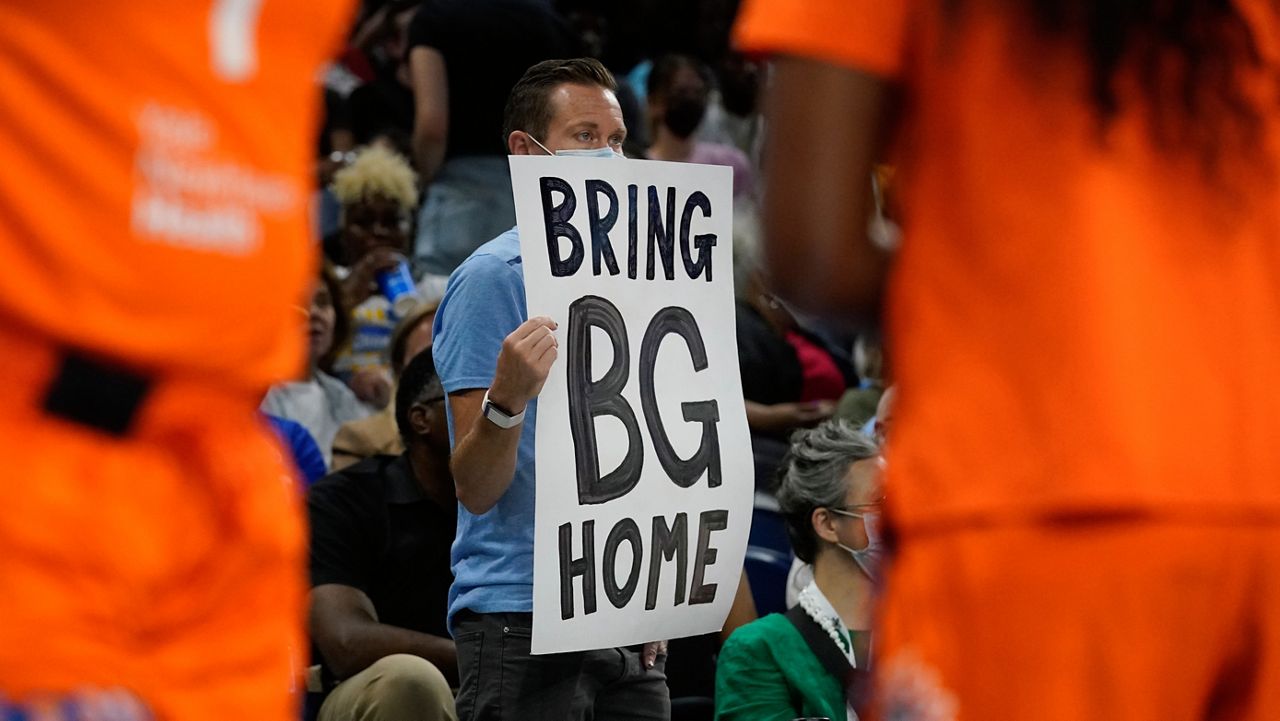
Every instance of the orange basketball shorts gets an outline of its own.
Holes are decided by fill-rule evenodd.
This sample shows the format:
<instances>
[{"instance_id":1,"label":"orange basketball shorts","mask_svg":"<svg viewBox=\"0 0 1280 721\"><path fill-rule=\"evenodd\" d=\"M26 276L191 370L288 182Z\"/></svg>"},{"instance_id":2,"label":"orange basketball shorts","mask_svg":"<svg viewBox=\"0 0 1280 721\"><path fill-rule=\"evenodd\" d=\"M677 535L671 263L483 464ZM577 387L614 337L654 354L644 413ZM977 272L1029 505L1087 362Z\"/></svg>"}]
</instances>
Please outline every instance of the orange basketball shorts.
<instances>
[{"instance_id":1,"label":"orange basketball shorts","mask_svg":"<svg viewBox=\"0 0 1280 721\"><path fill-rule=\"evenodd\" d=\"M1083 521L978 528L904 536L889 572L877 644L877 718L887 721L1272 721L1280 718L1280 524L1269 522L1220 523L1147 519Z\"/></svg>"},{"instance_id":2,"label":"orange basketball shorts","mask_svg":"<svg viewBox=\"0 0 1280 721\"><path fill-rule=\"evenodd\" d=\"M304 542L300 498L279 446L256 413L257 398L212 390L199 383L158 377L140 404L127 432L116 435L48 413L43 401L60 364L57 351L28 343L7 343L0 357L0 376L11 390L0 408L0 457L5 460L6 481L0 509L0 696L17 703L96 689L123 689L141 699L155 718L191 721L239 719L293 721L298 717L292 690L303 666ZM73 386L67 391L95 398L95 387Z\"/></svg>"}]
</instances>

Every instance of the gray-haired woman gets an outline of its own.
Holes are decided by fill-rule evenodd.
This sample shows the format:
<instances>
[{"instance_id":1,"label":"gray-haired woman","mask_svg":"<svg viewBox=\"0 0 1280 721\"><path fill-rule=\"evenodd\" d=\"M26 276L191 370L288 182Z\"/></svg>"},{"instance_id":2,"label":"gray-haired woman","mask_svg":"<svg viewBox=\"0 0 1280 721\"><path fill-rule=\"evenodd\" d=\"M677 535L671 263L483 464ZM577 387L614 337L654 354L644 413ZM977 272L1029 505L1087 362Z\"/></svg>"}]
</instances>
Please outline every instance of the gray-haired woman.
<instances>
[{"instance_id":1,"label":"gray-haired woman","mask_svg":"<svg viewBox=\"0 0 1280 721\"><path fill-rule=\"evenodd\" d=\"M799 605L785 615L772 614L740 628L727 640L720 654L717 671L716 720L789 721L800 716L857 719L849 698L852 678L868 667L875 580L878 576L882 549L879 525L882 494L880 453L876 442L838 419L795 434L784 464L777 495L796 555L814 566L814 580L800 594Z\"/></svg>"}]
</instances>

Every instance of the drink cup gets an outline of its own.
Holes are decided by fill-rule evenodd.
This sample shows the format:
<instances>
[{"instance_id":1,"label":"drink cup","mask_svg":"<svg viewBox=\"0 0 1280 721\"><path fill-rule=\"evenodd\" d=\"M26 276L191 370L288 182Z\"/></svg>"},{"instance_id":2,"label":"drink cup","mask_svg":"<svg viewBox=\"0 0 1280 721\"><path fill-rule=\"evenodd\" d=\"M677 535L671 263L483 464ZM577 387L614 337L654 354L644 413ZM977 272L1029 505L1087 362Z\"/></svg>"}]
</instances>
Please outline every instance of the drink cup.
<instances>
[{"instance_id":1,"label":"drink cup","mask_svg":"<svg viewBox=\"0 0 1280 721\"><path fill-rule=\"evenodd\" d=\"M393 268L379 272L376 279L380 291L391 304L393 313L398 317L403 317L412 311L420 301L407 262L401 261Z\"/></svg>"}]
</instances>

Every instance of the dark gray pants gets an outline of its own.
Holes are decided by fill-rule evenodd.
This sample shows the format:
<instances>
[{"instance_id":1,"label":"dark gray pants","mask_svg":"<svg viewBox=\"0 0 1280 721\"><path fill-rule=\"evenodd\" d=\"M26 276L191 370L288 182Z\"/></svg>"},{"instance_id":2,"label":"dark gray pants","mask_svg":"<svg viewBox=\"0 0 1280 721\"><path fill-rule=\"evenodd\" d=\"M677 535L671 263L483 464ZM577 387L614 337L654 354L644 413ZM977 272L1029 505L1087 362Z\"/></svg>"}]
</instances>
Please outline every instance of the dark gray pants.
<instances>
[{"instance_id":1,"label":"dark gray pants","mask_svg":"<svg viewBox=\"0 0 1280 721\"><path fill-rule=\"evenodd\" d=\"M463 611L456 617L454 630L461 681L457 702L458 721L667 721L670 717L670 699L665 677L665 656L659 658L654 668L645 670L639 649L619 648L534 656L530 654L531 614L479 614Z\"/></svg>"}]
</instances>

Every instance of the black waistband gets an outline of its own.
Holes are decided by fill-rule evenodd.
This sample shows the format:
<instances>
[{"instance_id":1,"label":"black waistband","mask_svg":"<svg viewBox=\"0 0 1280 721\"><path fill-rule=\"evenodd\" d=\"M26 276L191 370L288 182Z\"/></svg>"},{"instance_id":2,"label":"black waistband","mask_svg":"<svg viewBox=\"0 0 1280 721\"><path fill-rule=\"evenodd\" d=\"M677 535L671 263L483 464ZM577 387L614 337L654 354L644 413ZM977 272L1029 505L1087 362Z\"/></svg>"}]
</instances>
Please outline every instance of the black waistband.
<instances>
[{"instance_id":1,"label":"black waistband","mask_svg":"<svg viewBox=\"0 0 1280 721\"><path fill-rule=\"evenodd\" d=\"M94 429L116 437L124 437L131 431L140 406L153 385L151 379L134 371L73 351L67 351L62 356L59 367L45 394L42 407L50 415Z\"/></svg>"}]
</instances>

